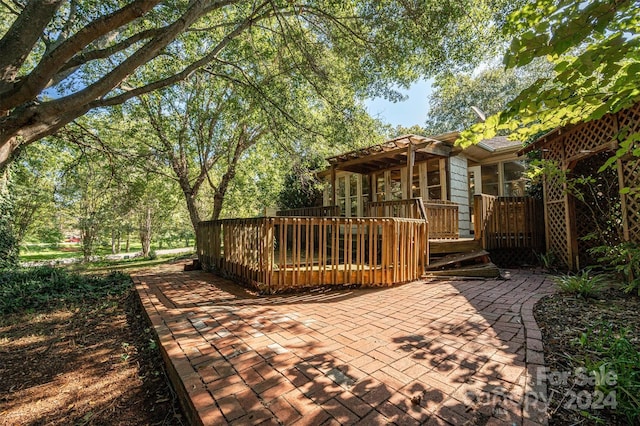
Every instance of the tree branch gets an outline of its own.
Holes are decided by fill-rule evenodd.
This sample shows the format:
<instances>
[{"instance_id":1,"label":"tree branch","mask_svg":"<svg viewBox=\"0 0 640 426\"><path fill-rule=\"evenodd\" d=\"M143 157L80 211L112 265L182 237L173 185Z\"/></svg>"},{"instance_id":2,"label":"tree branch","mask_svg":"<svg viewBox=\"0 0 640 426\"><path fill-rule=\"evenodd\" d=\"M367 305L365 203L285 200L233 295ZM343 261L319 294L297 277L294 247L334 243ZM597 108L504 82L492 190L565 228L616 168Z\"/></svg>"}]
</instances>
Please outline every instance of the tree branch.
<instances>
[{"instance_id":1,"label":"tree branch","mask_svg":"<svg viewBox=\"0 0 640 426\"><path fill-rule=\"evenodd\" d=\"M48 24L52 19L64 0L49 0L37 1L33 0L28 2L26 6L21 12L7 32L0 40L0 75L0 93L11 87L21 67ZM0 104L0 113L8 109Z\"/></svg>"},{"instance_id":2,"label":"tree branch","mask_svg":"<svg viewBox=\"0 0 640 426\"><path fill-rule=\"evenodd\" d=\"M0 110L7 110L22 104L36 97L45 88L49 82L76 53L80 52L90 43L102 36L142 16L158 4L162 0L135 0L135 1L112 13L97 19L81 29L75 34L57 46L48 54L44 56L34 70L16 84L12 89L0 94Z\"/></svg>"}]
</instances>

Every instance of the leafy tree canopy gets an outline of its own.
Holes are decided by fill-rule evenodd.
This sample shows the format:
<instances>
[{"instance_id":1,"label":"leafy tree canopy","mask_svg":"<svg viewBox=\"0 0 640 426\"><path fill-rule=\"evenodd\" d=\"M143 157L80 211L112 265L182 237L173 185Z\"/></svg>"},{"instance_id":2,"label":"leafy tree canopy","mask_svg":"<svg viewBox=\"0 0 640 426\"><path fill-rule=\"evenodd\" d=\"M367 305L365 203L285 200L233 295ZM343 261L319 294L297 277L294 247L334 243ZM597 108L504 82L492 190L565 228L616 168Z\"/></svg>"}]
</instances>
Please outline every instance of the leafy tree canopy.
<instances>
[{"instance_id":1,"label":"leafy tree canopy","mask_svg":"<svg viewBox=\"0 0 640 426\"><path fill-rule=\"evenodd\" d=\"M505 63L508 68L514 68L528 64L536 58L547 57L555 64L552 76L539 79L508 104L505 110L488 118L486 122L475 125L463 135L463 146L493 136L500 130L511 131L514 138L523 140L542 131L569 124L597 119L608 113L613 113L630 106L640 99L640 2L627 0L598 0L587 2L577 2L566 0L538 0L512 13L506 21L506 31L514 38L505 57Z\"/></svg>"},{"instance_id":2,"label":"leafy tree canopy","mask_svg":"<svg viewBox=\"0 0 640 426\"><path fill-rule=\"evenodd\" d=\"M292 82L306 80L316 88L319 96L329 97L332 78L349 81L358 95L379 94L394 96L387 88L391 81L406 85L420 76L473 61L481 50L490 45L495 32L491 23L501 19L507 1L460 1L422 0L418 1L368 0L292 2L288 0L196 0L188 2L153 0L112 0L97 2L90 0L31 0L24 2L0 2L0 167L5 166L20 147L54 133L66 124L93 109L121 104L131 98L174 84L200 70L205 70L211 78L228 81L239 81L277 108L270 96L280 86L268 84L275 73L289 76ZM327 72L327 61L337 61L342 67L339 73Z\"/></svg>"},{"instance_id":3,"label":"leafy tree canopy","mask_svg":"<svg viewBox=\"0 0 640 426\"><path fill-rule=\"evenodd\" d=\"M427 134L438 134L453 131L460 131L470 127L481 120L471 107L475 107L488 116L495 114L503 110L508 102L516 98L520 92L535 82L537 78L546 77L549 71L546 62L536 61L535 67L530 66L517 69L505 69L501 66L493 65L481 71L473 73L466 72L454 74L449 72L436 76L432 94L429 99L429 111L425 125Z\"/></svg>"}]
</instances>

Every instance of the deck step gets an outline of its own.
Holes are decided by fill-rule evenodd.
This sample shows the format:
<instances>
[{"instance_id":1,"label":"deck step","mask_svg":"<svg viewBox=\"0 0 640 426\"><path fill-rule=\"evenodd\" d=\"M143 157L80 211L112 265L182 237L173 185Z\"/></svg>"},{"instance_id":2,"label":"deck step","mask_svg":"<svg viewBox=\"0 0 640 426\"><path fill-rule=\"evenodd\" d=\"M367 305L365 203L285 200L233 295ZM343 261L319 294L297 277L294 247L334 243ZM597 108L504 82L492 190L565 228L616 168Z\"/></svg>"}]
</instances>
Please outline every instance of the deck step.
<instances>
[{"instance_id":1,"label":"deck step","mask_svg":"<svg viewBox=\"0 0 640 426\"><path fill-rule=\"evenodd\" d=\"M463 253L481 250L482 248L481 241L472 239L459 239L457 240L445 240L429 241L430 254L434 255L435 254Z\"/></svg>"},{"instance_id":2,"label":"deck step","mask_svg":"<svg viewBox=\"0 0 640 426\"><path fill-rule=\"evenodd\" d=\"M432 271L430 270L425 272L423 276L424 278L433 277L465 277L474 278L478 277L489 278L495 278L500 276L500 272L497 266L491 262L485 264L469 266L452 269Z\"/></svg>"},{"instance_id":3,"label":"deck step","mask_svg":"<svg viewBox=\"0 0 640 426\"><path fill-rule=\"evenodd\" d=\"M470 263L475 264L480 263L485 264L490 262L488 251L482 250L470 251L472 252L454 254L446 256L442 259L431 262L425 269L428 270L435 270L444 268L457 267Z\"/></svg>"}]
</instances>

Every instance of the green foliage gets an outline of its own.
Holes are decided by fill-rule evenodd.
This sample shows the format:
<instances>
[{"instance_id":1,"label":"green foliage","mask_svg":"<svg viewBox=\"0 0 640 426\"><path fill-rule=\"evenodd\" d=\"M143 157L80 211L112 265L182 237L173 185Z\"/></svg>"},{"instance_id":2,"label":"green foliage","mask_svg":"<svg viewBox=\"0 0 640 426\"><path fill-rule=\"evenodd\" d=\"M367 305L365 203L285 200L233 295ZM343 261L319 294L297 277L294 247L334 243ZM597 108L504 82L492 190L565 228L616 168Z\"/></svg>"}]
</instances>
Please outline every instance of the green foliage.
<instances>
[{"instance_id":1,"label":"green foliage","mask_svg":"<svg viewBox=\"0 0 640 426\"><path fill-rule=\"evenodd\" d=\"M150 250L148 256L146 257L150 260L154 260L158 258L158 255L156 251L154 250Z\"/></svg>"},{"instance_id":2,"label":"green foliage","mask_svg":"<svg viewBox=\"0 0 640 426\"><path fill-rule=\"evenodd\" d=\"M554 277L552 279L558 288L559 292L579 296L585 298L590 298L597 297L606 286L609 280L607 276L602 274L596 275L592 273L591 269L587 268L575 274L562 275Z\"/></svg>"},{"instance_id":3,"label":"green foliage","mask_svg":"<svg viewBox=\"0 0 640 426\"><path fill-rule=\"evenodd\" d=\"M554 270L557 265L557 258L554 252L550 251L546 253L541 253L537 255L538 258L541 265L544 269L550 270Z\"/></svg>"},{"instance_id":4,"label":"green foliage","mask_svg":"<svg viewBox=\"0 0 640 426\"><path fill-rule=\"evenodd\" d=\"M0 270L7 268L12 268L18 266L18 242L15 236L11 220L14 212L13 200L9 190L9 170L6 171L0 175Z\"/></svg>"},{"instance_id":5,"label":"green foliage","mask_svg":"<svg viewBox=\"0 0 640 426\"><path fill-rule=\"evenodd\" d=\"M471 126L480 120L470 107L477 107L488 116L495 114L503 110L507 103L515 98L524 89L531 85L537 79L550 73L550 67L547 62L537 61L535 66L530 66L525 69L507 70L495 65L478 73L455 73L449 72L436 76L433 86L433 91L429 99L429 110L426 123L427 134L436 134L462 130Z\"/></svg>"},{"instance_id":6,"label":"green foliage","mask_svg":"<svg viewBox=\"0 0 640 426\"><path fill-rule=\"evenodd\" d=\"M598 261L617 274L625 281L624 291L628 293L635 291L640 295L640 247L637 243L631 242L624 242L619 244L611 246L609 245L596 247L591 249L591 253L598 256Z\"/></svg>"},{"instance_id":7,"label":"green foliage","mask_svg":"<svg viewBox=\"0 0 640 426\"><path fill-rule=\"evenodd\" d=\"M624 328L616 329L609 323L604 321L590 328L580 336L577 343L585 349L585 358L579 361L586 369L590 373L596 377L595 390L601 392L605 395L615 394L615 412L626 424L637 424L640 420L640 352L637 345L629 340L629 330Z\"/></svg>"},{"instance_id":8,"label":"green foliage","mask_svg":"<svg viewBox=\"0 0 640 426\"><path fill-rule=\"evenodd\" d=\"M76 304L89 300L96 301L108 296L121 294L131 287L131 281L128 275L118 272L114 272L104 276L89 276L70 273L62 269L47 267L23 268L0 271L0 314L14 313L30 309L45 309L70 304Z\"/></svg>"},{"instance_id":9,"label":"green foliage","mask_svg":"<svg viewBox=\"0 0 640 426\"><path fill-rule=\"evenodd\" d=\"M290 209L322 205L322 184L317 178L313 170L318 170L321 160L304 161L300 163L295 163L290 173L285 176L284 185L278 197L278 204L281 209Z\"/></svg>"},{"instance_id":10,"label":"green foliage","mask_svg":"<svg viewBox=\"0 0 640 426\"><path fill-rule=\"evenodd\" d=\"M514 38L504 61L509 68L519 67L529 63L536 58L547 57L555 64L552 76L539 79L508 104L504 111L488 118L485 123L475 125L462 136L468 144L493 135L500 131L513 132L514 138L524 140L539 132L574 123L598 119L607 113L614 113L632 105L640 99L640 39L638 35L638 23L640 12L640 2L627 0L618 1L598 0L585 3L566 0L539 0L512 13L507 20L505 31ZM623 142L634 136L630 134L620 134L619 141Z\"/></svg>"}]
</instances>

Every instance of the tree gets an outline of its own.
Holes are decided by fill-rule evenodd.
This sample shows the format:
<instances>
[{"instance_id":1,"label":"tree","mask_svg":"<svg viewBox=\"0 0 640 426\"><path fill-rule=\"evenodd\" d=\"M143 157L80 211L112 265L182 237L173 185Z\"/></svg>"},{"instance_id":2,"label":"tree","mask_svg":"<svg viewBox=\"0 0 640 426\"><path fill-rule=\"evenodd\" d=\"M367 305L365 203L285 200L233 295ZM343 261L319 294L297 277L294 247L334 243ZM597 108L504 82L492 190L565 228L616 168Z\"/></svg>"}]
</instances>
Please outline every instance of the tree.
<instances>
[{"instance_id":1,"label":"tree","mask_svg":"<svg viewBox=\"0 0 640 426\"><path fill-rule=\"evenodd\" d=\"M317 157L309 159L302 159L293 164L291 170L285 177L284 184L281 191L278 196L278 206L282 209L290 209L322 205L322 185L315 176L314 171L320 169L324 162L322 158Z\"/></svg>"},{"instance_id":2,"label":"tree","mask_svg":"<svg viewBox=\"0 0 640 426\"><path fill-rule=\"evenodd\" d=\"M545 76L545 69L549 68L545 62L537 61L534 67L506 70L499 66L493 66L476 73L462 73L454 74L449 72L436 76L429 102L430 106L425 126L428 134L438 134L453 131L460 131L470 127L481 120L471 107L476 107L487 116L495 114L503 110L509 101L515 99L520 92L535 82L537 78Z\"/></svg>"},{"instance_id":3,"label":"tree","mask_svg":"<svg viewBox=\"0 0 640 426\"><path fill-rule=\"evenodd\" d=\"M389 93L388 83L394 81L404 85L424 74L451 67L476 57L478 50L486 48L494 34L491 23L507 2L447 1L406 2L369 0L337 2L310 1L300 4L286 0L195 0L188 2L141 0L96 3L88 0L31 0L24 2L1 2L0 79L0 168L5 167L22 147L51 134L91 110L122 104L130 99L175 84L203 68L218 81L232 81L231 70L244 72L256 94L270 102L268 87L261 84L260 70L281 53L288 60L274 63L281 71L309 81L321 92L328 77L350 81L357 93ZM343 66L340 76L327 75L324 70L326 49ZM271 40L273 48L252 51L248 42L259 32ZM498 2L499 8L488 7Z\"/></svg>"},{"instance_id":4,"label":"tree","mask_svg":"<svg viewBox=\"0 0 640 426\"><path fill-rule=\"evenodd\" d=\"M545 78L540 78L511 101L503 111L488 118L486 122L475 125L463 135L466 145L494 135L501 130L512 132L514 137L522 140L544 131L569 124L597 119L608 113L614 113L632 105L640 99L640 38L638 34L638 20L640 16L640 3L627 0L597 0L586 3L567 1L538 0L527 7L510 14L505 29L513 36L510 48L505 56L505 63L508 68L524 66L536 58L548 56L555 64L552 74ZM624 134L620 135L621 155L629 150L633 142L639 139L639 135Z\"/></svg>"},{"instance_id":5,"label":"tree","mask_svg":"<svg viewBox=\"0 0 640 426\"><path fill-rule=\"evenodd\" d=\"M202 218L199 196L202 185L209 185L213 193L213 208L210 216L214 221L220 217L226 192L236 173L237 166L242 156L265 135L264 120L256 116L255 109L251 103L241 97L227 84L218 87L202 78L194 78L175 86L141 98L140 106L149 122L153 136L148 139L142 156L151 148L154 164L164 170L164 165L169 164L172 171L172 177L178 184L184 196L194 230Z\"/></svg>"},{"instance_id":6,"label":"tree","mask_svg":"<svg viewBox=\"0 0 640 426\"><path fill-rule=\"evenodd\" d=\"M33 229L35 224L40 224L40 233L53 236L60 235L59 229L56 229L55 208L54 196L57 174L61 167L59 153L49 142L26 147L22 154L12 165L13 182L12 187L12 195L14 202L12 221L17 241L21 243L28 232ZM48 242L59 243L61 239Z\"/></svg>"},{"instance_id":7,"label":"tree","mask_svg":"<svg viewBox=\"0 0 640 426\"><path fill-rule=\"evenodd\" d=\"M10 186L9 184L10 174L8 168L0 176L0 269L11 268L18 265L18 243L15 237L10 219L11 219L13 211L13 201L9 190Z\"/></svg>"}]
</instances>

